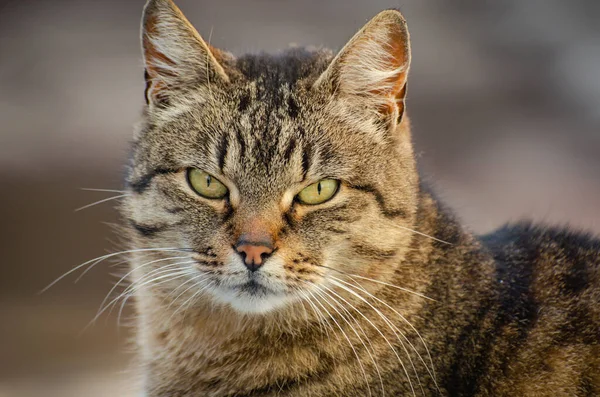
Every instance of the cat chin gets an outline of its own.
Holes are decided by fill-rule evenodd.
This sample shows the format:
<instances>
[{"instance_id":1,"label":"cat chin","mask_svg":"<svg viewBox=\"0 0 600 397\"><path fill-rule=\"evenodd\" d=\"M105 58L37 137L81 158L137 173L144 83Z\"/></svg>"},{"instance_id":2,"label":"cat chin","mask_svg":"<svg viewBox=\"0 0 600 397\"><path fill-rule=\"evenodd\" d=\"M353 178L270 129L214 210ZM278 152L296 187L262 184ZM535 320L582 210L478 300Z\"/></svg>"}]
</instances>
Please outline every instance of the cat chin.
<instances>
[{"instance_id":1,"label":"cat chin","mask_svg":"<svg viewBox=\"0 0 600 397\"><path fill-rule=\"evenodd\" d=\"M236 288L234 289L224 289L220 288L212 291L215 299L220 303L228 305L236 311L242 314L257 314L255 315L266 314L278 310L290 304L293 299L285 295L275 293L268 291L254 292Z\"/></svg>"}]
</instances>

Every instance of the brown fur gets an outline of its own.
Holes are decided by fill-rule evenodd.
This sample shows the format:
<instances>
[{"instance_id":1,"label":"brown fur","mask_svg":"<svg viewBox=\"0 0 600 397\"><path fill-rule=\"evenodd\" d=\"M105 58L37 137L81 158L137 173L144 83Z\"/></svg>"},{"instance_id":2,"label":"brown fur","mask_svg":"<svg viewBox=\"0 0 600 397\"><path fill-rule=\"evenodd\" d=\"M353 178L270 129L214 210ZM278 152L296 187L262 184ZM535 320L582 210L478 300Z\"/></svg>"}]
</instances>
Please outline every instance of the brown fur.
<instances>
[{"instance_id":1,"label":"brown fur","mask_svg":"<svg viewBox=\"0 0 600 397\"><path fill-rule=\"evenodd\" d=\"M121 207L131 248L151 250L131 254L132 284L138 316L139 355L146 396L410 396L590 396L600 394L600 304L600 242L584 235L523 224L507 227L481 239L464 230L419 181L404 102L410 58L409 35L401 13L392 9L378 14L334 57L328 52L289 51L278 56L247 56L237 59L206 44L170 0L150 0L146 8L142 35L147 69L147 107L136 137L128 180L130 194ZM265 231L274 241L276 251L259 271L249 274L232 247L241 235L257 228ZM188 168L198 168L216 177L230 189L226 200L208 200L194 193L184 178ZM325 177L341 181L340 191L328 202L314 206L302 205L292 198L303 188Z\"/></svg>"}]
</instances>

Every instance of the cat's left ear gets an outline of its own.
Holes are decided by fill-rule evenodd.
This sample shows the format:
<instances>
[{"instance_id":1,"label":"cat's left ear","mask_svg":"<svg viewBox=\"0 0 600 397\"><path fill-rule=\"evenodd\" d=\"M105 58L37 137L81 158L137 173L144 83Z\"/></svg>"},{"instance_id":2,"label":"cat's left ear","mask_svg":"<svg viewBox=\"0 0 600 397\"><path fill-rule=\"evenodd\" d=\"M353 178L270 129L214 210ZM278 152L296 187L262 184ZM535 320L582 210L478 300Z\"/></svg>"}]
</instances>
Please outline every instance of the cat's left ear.
<instances>
[{"instance_id":1,"label":"cat's left ear","mask_svg":"<svg viewBox=\"0 0 600 397\"><path fill-rule=\"evenodd\" d=\"M324 89L330 90L332 94L342 99L358 109L364 109L368 112L367 116L385 120L394 126L399 123L404 113L404 104L406 93L406 85L410 62L410 47L409 34L405 20L399 11L391 9L381 12L369 21L346 45L337 55L323 74L318 79L314 86Z\"/></svg>"},{"instance_id":2,"label":"cat's left ear","mask_svg":"<svg viewBox=\"0 0 600 397\"><path fill-rule=\"evenodd\" d=\"M172 0L149 0L145 6L141 32L147 84L146 95L148 104L158 104L165 101L171 96L187 88L203 84L209 84L229 81L228 75L219 61L229 56L206 43Z\"/></svg>"}]
</instances>

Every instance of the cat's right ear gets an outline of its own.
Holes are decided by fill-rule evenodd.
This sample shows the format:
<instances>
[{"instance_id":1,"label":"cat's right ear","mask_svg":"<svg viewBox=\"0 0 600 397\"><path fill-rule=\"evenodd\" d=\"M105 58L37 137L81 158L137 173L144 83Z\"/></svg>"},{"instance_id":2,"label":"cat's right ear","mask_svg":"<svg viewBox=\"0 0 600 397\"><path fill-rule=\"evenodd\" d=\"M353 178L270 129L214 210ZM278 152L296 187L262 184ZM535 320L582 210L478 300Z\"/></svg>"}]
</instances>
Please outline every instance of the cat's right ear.
<instances>
[{"instance_id":1,"label":"cat's right ear","mask_svg":"<svg viewBox=\"0 0 600 397\"><path fill-rule=\"evenodd\" d=\"M384 124L393 127L403 118L407 76L411 59L409 33L404 18L398 10L390 9L381 12L369 21L346 45L337 55L326 70L315 83L315 87L328 91L372 120L386 120Z\"/></svg>"},{"instance_id":2,"label":"cat's right ear","mask_svg":"<svg viewBox=\"0 0 600 397\"><path fill-rule=\"evenodd\" d=\"M223 53L207 44L172 0L148 0L144 10L141 34L145 66L146 88L146 100L149 105L159 105L168 101L169 96L181 91L188 87L229 81L229 77L217 58L224 57Z\"/></svg>"}]
</instances>

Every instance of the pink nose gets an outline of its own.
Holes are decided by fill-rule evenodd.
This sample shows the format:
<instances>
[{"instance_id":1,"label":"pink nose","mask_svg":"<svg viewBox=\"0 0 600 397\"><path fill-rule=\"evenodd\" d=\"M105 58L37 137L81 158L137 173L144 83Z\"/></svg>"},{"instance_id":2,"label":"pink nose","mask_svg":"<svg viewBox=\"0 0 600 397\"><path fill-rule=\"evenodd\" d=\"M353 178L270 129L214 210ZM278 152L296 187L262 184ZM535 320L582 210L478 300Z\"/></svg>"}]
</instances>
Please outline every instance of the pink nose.
<instances>
[{"instance_id":1,"label":"pink nose","mask_svg":"<svg viewBox=\"0 0 600 397\"><path fill-rule=\"evenodd\" d=\"M273 251L273 247L271 243L265 241L255 242L240 240L236 246L236 250L243 258L245 266L251 271L257 271L264 263L264 262L270 255Z\"/></svg>"}]
</instances>

